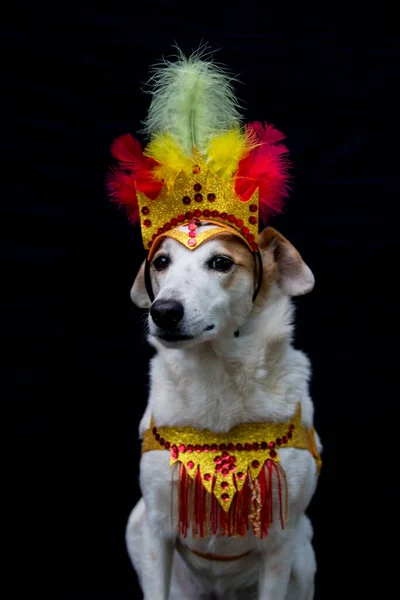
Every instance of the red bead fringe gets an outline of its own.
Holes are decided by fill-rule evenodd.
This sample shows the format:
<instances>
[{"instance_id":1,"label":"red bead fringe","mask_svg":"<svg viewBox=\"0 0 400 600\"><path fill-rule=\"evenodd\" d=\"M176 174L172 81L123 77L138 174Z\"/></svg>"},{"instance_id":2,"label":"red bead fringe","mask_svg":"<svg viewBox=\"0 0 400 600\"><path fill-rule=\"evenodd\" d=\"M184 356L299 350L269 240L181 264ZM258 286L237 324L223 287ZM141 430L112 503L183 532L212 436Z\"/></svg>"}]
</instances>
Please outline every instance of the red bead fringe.
<instances>
[{"instance_id":1,"label":"red bead fringe","mask_svg":"<svg viewBox=\"0 0 400 600\"><path fill-rule=\"evenodd\" d=\"M245 536L250 527L254 534L262 538L268 534L268 529L273 520L274 504L278 506L280 522L283 530L287 519L288 505L287 483L284 471L278 463L268 459L264 464L256 480L252 481L250 471L248 471L242 490L236 492L228 512L225 512L213 493L216 482L215 475L212 482L212 493L208 492L202 482L202 477L199 466L193 480L188 474L184 465L179 462L178 497L178 532L186 538L190 529L193 537L198 536L202 537L213 534ZM237 491L237 482L233 475L235 487ZM171 504L171 519L174 512Z\"/></svg>"}]
</instances>

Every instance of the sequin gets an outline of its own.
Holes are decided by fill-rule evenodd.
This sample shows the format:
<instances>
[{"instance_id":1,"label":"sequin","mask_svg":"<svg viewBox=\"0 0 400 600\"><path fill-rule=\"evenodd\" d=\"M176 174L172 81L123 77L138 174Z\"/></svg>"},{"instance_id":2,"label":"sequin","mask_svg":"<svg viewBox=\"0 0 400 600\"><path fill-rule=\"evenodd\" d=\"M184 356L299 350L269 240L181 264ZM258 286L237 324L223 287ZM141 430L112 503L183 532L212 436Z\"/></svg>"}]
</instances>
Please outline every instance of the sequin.
<instances>
[{"instance_id":1,"label":"sequin","mask_svg":"<svg viewBox=\"0 0 400 600\"><path fill-rule=\"evenodd\" d=\"M203 198L203 195L200 193L196 193L194 197L195 201L198 202L202 202Z\"/></svg>"},{"instance_id":2,"label":"sequin","mask_svg":"<svg viewBox=\"0 0 400 600\"><path fill-rule=\"evenodd\" d=\"M252 204L249 206L249 210L252 212L257 212L258 208L256 204Z\"/></svg>"},{"instance_id":3,"label":"sequin","mask_svg":"<svg viewBox=\"0 0 400 600\"><path fill-rule=\"evenodd\" d=\"M255 225L257 222L257 218L254 216L250 216L249 219L249 223L253 225Z\"/></svg>"},{"instance_id":4,"label":"sequin","mask_svg":"<svg viewBox=\"0 0 400 600\"><path fill-rule=\"evenodd\" d=\"M182 199L183 204L187 205L191 203L191 200L189 196L184 196Z\"/></svg>"},{"instance_id":5,"label":"sequin","mask_svg":"<svg viewBox=\"0 0 400 600\"><path fill-rule=\"evenodd\" d=\"M208 201L213 202L214 202L216 198L215 194L211 193L210 192L207 196Z\"/></svg>"},{"instance_id":6,"label":"sequin","mask_svg":"<svg viewBox=\"0 0 400 600\"><path fill-rule=\"evenodd\" d=\"M189 246L193 247L194 246L198 243L197 242L195 238L189 238L188 242L187 242Z\"/></svg>"},{"instance_id":7,"label":"sequin","mask_svg":"<svg viewBox=\"0 0 400 600\"><path fill-rule=\"evenodd\" d=\"M189 223L188 225L188 229L191 231L196 230L197 226L195 223Z\"/></svg>"},{"instance_id":8,"label":"sequin","mask_svg":"<svg viewBox=\"0 0 400 600\"><path fill-rule=\"evenodd\" d=\"M143 206L141 211L143 215L147 215L151 212L150 211L149 207L145 206Z\"/></svg>"},{"instance_id":9,"label":"sequin","mask_svg":"<svg viewBox=\"0 0 400 600\"><path fill-rule=\"evenodd\" d=\"M229 487L229 483L227 481L223 481L222 483L221 481L221 488L223 489L227 489L225 488Z\"/></svg>"},{"instance_id":10,"label":"sequin","mask_svg":"<svg viewBox=\"0 0 400 600\"><path fill-rule=\"evenodd\" d=\"M191 469L194 467L194 463L193 461L189 461L187 464L188 468Z\"/></svg>"},{"instance_id":11,"label":"sequin","mask_svg":"<svg viewBox=\"0 0 400 600\"><path fill-rule=\"evenodd\" d=\"M194 187L194 191L199 192L201 191L202 187L200 183L196 183L195 185L194 183L193 189Z\"/></svg>"},{"instance_id":12,"label":"sequin","mask_svg":"<svg viewBox=\"0 0 400 600\"><path fill-rule=\"evenodd\" d=\"M184 453L186 452L186 448L184 444L180 444L178 447L179 452Z\"/></svg>"},{"instance_id":13,"label":"sequin","mask_svg":"<svg viewBox=\"0 0 400 600\"><path fill-rule=\"evenodd\" d=\"M204 479L207 481L211 480L211 476L212 478L211 474L207 473L204 475Z\"/></svg>"},{"instance_id":14,"label":"sequin","mask_svg":"<svg viewBox=\"0 0 400 600\"><path fill-rule=\"evenodd\" d=\"M194 165L193 168L193 173L196 174L200 173L200 169L201 170L199 165Z\"/></svg>"},{"instance_id":15,"label":"sequin","mask_svg":"<svg viewBox=\"0 0 400 600\"><path fill-rule=\"evenodd\" d=\"M151 220L149 219L145 219L143 222L144 227L146 227L147 228L151 226Z\"/></svg>"},{"instance_id":16,"label":"sequin","mask_svg":"<svg viewBox=\"0 0 400 600\"><path fill-rule=\"evenodd\" d=\"M196 237L197 233L196 235L196 231L189 231L189 237L192 238Z\"/></svg>"}]
</instances>

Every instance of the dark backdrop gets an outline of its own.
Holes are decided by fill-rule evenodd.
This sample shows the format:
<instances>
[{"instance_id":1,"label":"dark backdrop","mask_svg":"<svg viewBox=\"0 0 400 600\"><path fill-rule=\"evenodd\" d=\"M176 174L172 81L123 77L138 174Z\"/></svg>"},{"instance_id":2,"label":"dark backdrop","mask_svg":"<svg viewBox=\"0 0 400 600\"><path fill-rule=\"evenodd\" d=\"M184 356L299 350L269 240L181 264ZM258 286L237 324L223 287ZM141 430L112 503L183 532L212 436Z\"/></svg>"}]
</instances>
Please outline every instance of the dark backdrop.
<instances>
[{"instance_id":1,"label":"dark backdrop","mask_svg":"<svg viewBox=\"0 0 400 600\"><path fill-rule=\"evenodd\" d=\"M398 96L395 85L399 67L395 15L382 3L281 3L185 3L156 1L131 5L63 2L43 4L16 2L2 15L3 64L3 158L2 225L5 262L2 300L6 422L4 464L6 508L2 514L7 561L2 585L5 598L51 597L72 600L126 600L141 596L124 547L124 525L139 495L137 427L146 402L148 361L151 355L143 337L141 315L130 303L129 290L144 255L139 234L106 198L104 182L112 139L128 131L136 133L150 101L140 90L150 66L177 42L188 53L203 40L219 50L216 57L241 77L237 90L249 119L267 119L286 133L294 165L295 184L285 214L272 223L297 246L317 277L314 293L298 300L296 346L308 352L313 364L312 392L316 409L316 425L324 443L324 466L318 491L309 510L315 529L314 542L318 560L317 598L365 598L377 590L382 598L387 580L387 547L378 534L392 527L386 502L392 479L385 479L385 445L397 433L392 381L397 364L391 335L396 311L398 231L395 208L398 201Z\"/></svg>"}]
</instances>

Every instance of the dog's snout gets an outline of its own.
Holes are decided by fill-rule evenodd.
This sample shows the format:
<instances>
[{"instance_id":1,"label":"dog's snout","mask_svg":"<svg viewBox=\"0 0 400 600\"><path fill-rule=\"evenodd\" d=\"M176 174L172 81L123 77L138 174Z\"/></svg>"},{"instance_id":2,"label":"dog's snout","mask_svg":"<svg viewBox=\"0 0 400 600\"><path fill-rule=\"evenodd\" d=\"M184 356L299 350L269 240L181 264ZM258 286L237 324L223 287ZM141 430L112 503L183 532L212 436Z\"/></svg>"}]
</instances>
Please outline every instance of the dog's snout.
<instances>
[{"instance_id":1,"label":"dog's snout","mask_svg":"<svg viewBox=\"0 0 400 600\"><path fill-rule=\"evenodd\" d=\"M150 312L151 316L156 325L162 329L169 330L176 328L176 327L182 319L184 314L184 309L182 304L173 300L158 300L153 303Z\"/></svg>"}]
</instances>

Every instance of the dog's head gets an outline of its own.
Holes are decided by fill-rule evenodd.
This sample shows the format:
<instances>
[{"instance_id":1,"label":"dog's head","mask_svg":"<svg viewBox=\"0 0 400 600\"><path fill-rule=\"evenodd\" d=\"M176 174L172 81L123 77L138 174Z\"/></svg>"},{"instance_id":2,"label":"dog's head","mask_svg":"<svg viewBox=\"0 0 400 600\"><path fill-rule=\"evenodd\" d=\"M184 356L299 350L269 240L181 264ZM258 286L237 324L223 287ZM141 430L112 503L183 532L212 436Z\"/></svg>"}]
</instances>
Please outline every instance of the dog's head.
<instances>
[{"instance_id":1,"label":"dog's head","mask_svg":"<svg viewBox=\"0 0 400 600\"><path fill-rule=\"evenodd\" d=\"M174 239L164 238L151 260L150 274L155 297L152 304L146 290L144 278L144 263L142 264L131 291L132 301L141 308L149 308L149 337L167 347L179 347L197 344L227 334L232 336L246 321L253 308L253 294L259 278L258 264L253 255L241 240L227 232L211 237L193 252ZM311 271L292 244L274 229L267 226L259 236L259 244L263 265L263 282L255 303L258 309L268 302L269 297L274 289L287 296L295 296L307 293L313 288L314 278Z\"/></svg>"}]
</instances>

